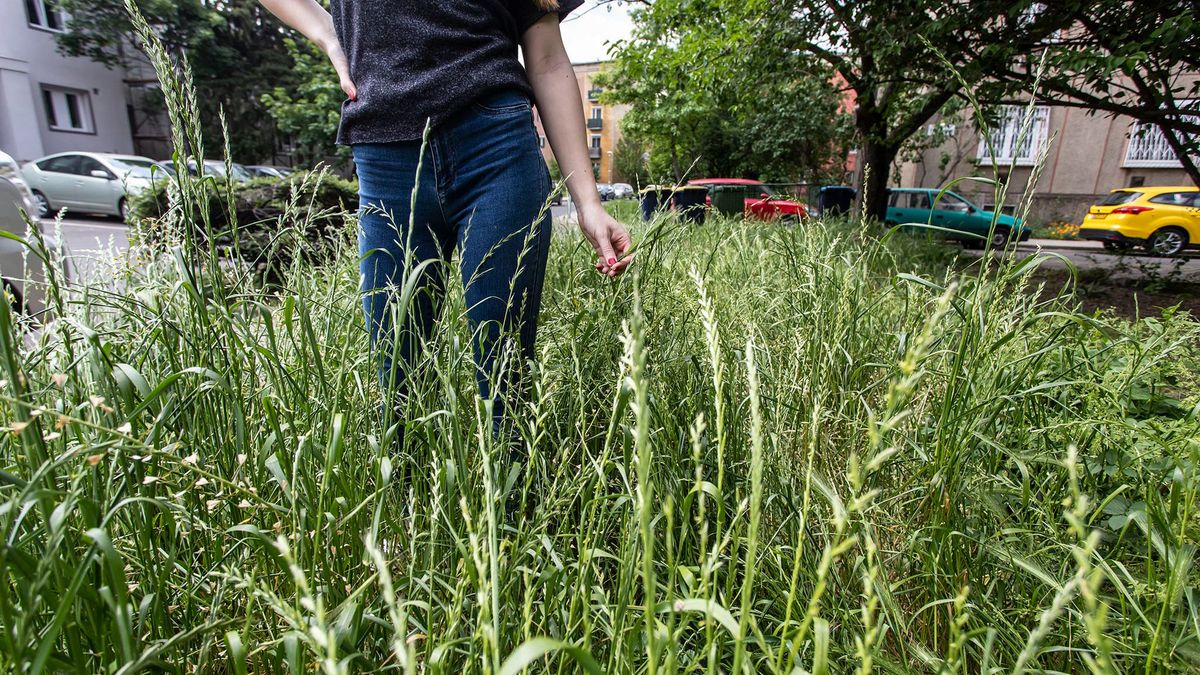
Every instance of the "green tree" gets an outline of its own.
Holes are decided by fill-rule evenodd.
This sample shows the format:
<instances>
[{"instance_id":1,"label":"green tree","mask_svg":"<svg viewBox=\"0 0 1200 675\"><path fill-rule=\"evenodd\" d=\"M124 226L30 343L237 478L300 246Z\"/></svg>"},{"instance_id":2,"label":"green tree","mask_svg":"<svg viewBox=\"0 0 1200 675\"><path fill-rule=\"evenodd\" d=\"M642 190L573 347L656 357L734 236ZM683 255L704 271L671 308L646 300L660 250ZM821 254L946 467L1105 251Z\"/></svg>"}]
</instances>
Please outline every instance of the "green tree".
<instances>
[{"instance_id":1,"label":"green tree","mask_svg":"<svg viewBox=\"0 0 1200 675\"><path fill-rule=\"evenodd\" d=\"M613 162L614 180L631 184L639 188L647 183L646 145L632 135L625 132L618 141L613 152Z\"/></svg>"},{"instance_id":2,"label":"green tree","mask_svg":"<svg viewBox=\"0 0 1200 675\"><path fill-rule=\"evenodd\" d=\"M231 155L238 161L256 160L272 155L279 143L274 120L267 112L261 97L277 87L290 88L298 86L309 75L294 66L284 41L292 35L255 0L224 0L218 3L201 0L137 0L137 6L160 35L169 51L187 56L192 69L208 155L217 156L223 144L218 112L223 110L228 126ZM87 57L112 67L123 67L137 56L127 45L136 43L123 0L57 0L57 4L71 16L66 31L56 36L60 50L69 55Z\"/></svg>"},{"instance_id":3,"label":"green tree","mask_svg":"<svg viewBox=\"0 0 1200 675\"><path fill-rule=\"evenodd\" d=\"M280 131L290 138L297 163L310 166L333 157L347 159L350 153L346 147L336 145L335 140L340 118L340 108L345 96L339 85L338 77L327 56L310 41L287 39L285 44L297 70L305 73L305 77L293 86L278 86L263 95L262 100Z\"/></svg>"},{"instance_id":4,"label":"green tree","mask_svg":"<svg viewBox=\"0 0 1200 675\"><path fill-rule=\"evenodd\" d=\"M615 67L601 77L606 100L634 104L623 122L623 130L645 140L651 151L650 174L658 179L680 180L693 175L756 175L781 180L818 180L831 172L839 174L849 128L846 115L839 109L839 97L828 76L795 53L768 43L761 48L744 48L762 27L740 21L745 12L730 0L700 3L683 0L662 0L634 10L635 31L632 39L614 44Z\"/></svg>"}]
</instances>

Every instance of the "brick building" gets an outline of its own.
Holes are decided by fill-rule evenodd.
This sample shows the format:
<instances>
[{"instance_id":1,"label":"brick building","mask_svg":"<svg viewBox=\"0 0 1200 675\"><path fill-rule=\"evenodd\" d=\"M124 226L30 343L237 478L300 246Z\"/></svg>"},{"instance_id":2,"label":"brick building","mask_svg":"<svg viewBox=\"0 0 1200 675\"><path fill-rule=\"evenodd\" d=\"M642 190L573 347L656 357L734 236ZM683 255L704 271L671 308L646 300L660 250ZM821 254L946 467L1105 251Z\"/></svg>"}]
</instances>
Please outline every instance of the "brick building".
<instances>
[{"instance_id":1,"label":"brick building","mask_svg":"<svg viewBox=\"0 0 1200 675\"><path fill-rule=\"evenodd\" d=\"M613 167L613 155L620 136L620 122L631 106L623 104L617 105L602 104L599 100L601 89L593 83L594 77L606 67L606 62L575 63L574 68L580 91L587 131L587 141L594 174L599 182L614 182ZM534 117L543 153L547 161L553 160L553 154L545 135L540 116L536 112Z\"/></svg>"}]
</instances>

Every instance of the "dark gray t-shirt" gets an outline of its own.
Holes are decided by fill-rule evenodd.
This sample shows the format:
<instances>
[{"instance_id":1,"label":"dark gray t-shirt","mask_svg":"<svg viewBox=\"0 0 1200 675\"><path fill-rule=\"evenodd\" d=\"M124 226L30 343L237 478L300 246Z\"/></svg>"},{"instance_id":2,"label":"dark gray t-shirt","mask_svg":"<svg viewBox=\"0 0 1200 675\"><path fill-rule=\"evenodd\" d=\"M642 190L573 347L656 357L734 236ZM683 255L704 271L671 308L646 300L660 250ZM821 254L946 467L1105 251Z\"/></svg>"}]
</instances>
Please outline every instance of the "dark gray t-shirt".
<instances>
[{"instance_id":1,"label":"dark gray t-shirt","mask_svg":"<svg viewBox=\"0 0 1200 675\"><path fill-rule=\"evenodd\" d=\"M348 59L351 77L357 89L357 101L343 101L338 142L344 144L393 142L420 138L430 117L435 127L469 104L490 93L512 88L532 97L532 89L517 56L520 36L547 12L538 9L532 0L331 0L331 12L338 38ZM560 0L560 18L581 5L583 0Z\"/></svg>"}]
</instances>

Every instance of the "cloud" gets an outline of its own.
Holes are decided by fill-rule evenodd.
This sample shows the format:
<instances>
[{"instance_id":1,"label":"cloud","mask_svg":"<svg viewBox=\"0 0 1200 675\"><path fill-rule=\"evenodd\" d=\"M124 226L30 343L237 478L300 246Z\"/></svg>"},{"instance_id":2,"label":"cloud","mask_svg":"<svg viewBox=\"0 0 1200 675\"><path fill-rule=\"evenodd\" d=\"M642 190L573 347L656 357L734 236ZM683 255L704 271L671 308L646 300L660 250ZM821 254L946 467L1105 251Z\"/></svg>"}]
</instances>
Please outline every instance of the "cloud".
<instances>
[{"instance_id":1,"label":"cloud","mask_svg":"<svg viewBox=\"0 0 1200 675\"><path fill-rule=\"evenodd\" d=\"M596 0L587 0L583 5L572 13L561 25L561 31L567 52L573 63L579 63L606 60L608 43L615 40L628 38L632 33L633 23L629 14L630 8L627 4L610 2L600 3Z\"/></svg>"}]
</instances>

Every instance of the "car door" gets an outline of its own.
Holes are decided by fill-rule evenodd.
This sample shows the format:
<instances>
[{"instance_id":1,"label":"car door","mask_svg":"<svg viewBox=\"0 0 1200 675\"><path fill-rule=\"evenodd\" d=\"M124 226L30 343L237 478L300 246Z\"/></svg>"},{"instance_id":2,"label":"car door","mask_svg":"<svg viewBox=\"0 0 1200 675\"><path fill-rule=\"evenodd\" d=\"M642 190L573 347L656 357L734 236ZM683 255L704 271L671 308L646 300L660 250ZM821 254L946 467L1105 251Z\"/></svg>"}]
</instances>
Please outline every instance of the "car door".
<instances>
[{"instance_id":1,"label":"car door","mask_svg":"<svg viewBox=\"0 0 1200 675\"><path fill-rule=\"evenodd\" d=\"M79 208L83 205L79 200L80 194L76 187L80 155L68 154L49 158L38 162L37 166L41 174L41 183L38 187L46 197L54 209L64 207Z\"/></svg>"},{"instance_id":2,"label":"car door","mask_svg":"<svg viewBox=\"0 0 1200 675\"><path fill-rule=\"evenodd\" d=\"M1200 244L1200 192L1186 191L1159 194L1149 199L1149 203L1154 205L1154 213L1150 214L1157 216L1151 226L1154 230L1166 225L1182 225L1188 233L1188 240L1191 245Z\"/></svg>"},{"instance_id":3,"label":"car door","mask_svg":"<svg viewBox=\"0 0 1200 675\"><path fill-rule=\"evenodd\" d=\"M899 194L897 213L899 218L898 223L903 224L927 223L930 217L929 200L928 192L924 190L907 190Z\"/></svg>"},{"instance_id":4,"label":"car door","mask_svg":"<svg viewBox=\"0 0 1200 675\"><path fill-rule=\"evenodd\" d=\"M970 217L973 210L968 202L952 192L944 192L939 195L935 192L932 196L938 200L933 210L932 223L937 226L964 232L979 234L986 233L987 228L976 228Z\"/></svg>"},{"instance_id":5,"label":"car door","mask_svg":"<svg viewBox=\"0 0 1200 675\"><path fill-rule=\"evenodd\" d=\"M748 212L758 219L766 221L778 218L780 212L771 202L771 198L766 186L759 184L745 186L745 198Z\"/></svg>"},{"instance_id":6,"label":"car door","mask_svg":"<svg viewBox=\"0 0 1200 675\"><path fill-rule=\"evenodd\" d=\"M118 213L117 205L119 200L119 184L114 174L97 160L85 155L80 156L76 186L81 204L80 208L110 214ZM103 174L103 178L92 174Z\"/></svg>"},{"instance_id":7,"label":"car door","mask_svg":"<svg viewBox=\"0 0 1200 675\"><path fill-rule=\"evenodd\" d=\"M1189 226L1189 241L1192 246L1200 245L1200 191L1191 193L1191 204L1185 208L1188 212Z\"/></svg>"}]
</instances>

